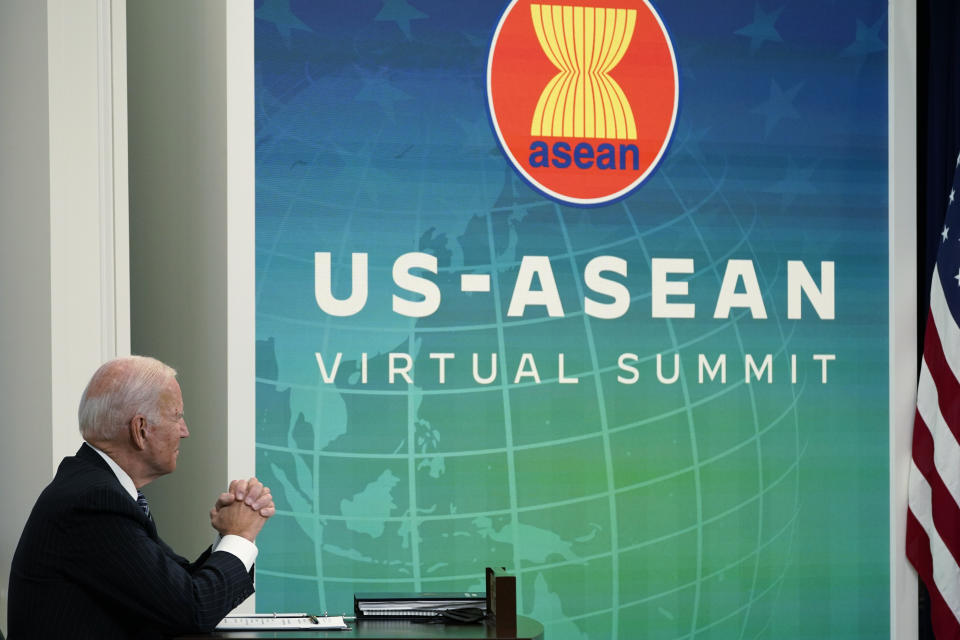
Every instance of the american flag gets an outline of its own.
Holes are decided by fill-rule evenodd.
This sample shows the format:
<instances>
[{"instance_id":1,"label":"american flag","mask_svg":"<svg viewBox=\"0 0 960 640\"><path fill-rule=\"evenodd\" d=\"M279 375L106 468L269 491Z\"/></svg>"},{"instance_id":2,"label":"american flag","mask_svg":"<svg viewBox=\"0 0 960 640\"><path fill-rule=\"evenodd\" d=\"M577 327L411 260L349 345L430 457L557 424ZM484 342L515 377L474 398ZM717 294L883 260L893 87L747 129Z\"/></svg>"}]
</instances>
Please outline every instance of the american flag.
<instances>
[{"instance_id":1,"label":"american flag","mask_svg":"<svg viewBox=\"0 0 960 640\"><path fill-rule=\"evenodd\" d=\"M919 379L912 448L913 463L910 472L906 537L907 555L929 591L932 627L937 640L960 639L960 305L960 154L954 164L952 186L944 201L946 212L931 286L929 310L925 331L924 350Z\"/></svg>"}]
</instances>

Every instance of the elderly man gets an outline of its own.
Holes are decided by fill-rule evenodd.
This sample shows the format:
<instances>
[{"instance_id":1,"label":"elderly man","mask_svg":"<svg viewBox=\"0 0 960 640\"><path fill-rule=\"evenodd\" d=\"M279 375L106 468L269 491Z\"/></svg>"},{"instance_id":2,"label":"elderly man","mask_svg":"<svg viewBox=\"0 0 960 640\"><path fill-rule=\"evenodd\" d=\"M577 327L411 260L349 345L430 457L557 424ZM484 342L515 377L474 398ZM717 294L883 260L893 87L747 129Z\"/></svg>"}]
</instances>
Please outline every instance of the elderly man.
<instances>
[{"instance_id":1,"label":"elderly man","mask_svg":"<svg viewBox=\"0 0 960 640\"><path fill-rule=\"evenodd\" d=\"M151 638L212 629L223 616L254 592L251 570L257 551L254 541L263 524L275 511L270 492L255 479L231 482L230 491L220 495L210 513L211 524L220 535L218 542L192 563L172 551L159 537L141 488L153 480L176 469L180 440L190 435L184 420L182 394L173 369L155 359L135 356L115 359L101 366L89 382L79 405L79 428L85 441L75 456L64 459L52 481L41 494L25 526L12 562L8 606L9 637L14 640L22 638Z\"/></svg>"}]
</instances>

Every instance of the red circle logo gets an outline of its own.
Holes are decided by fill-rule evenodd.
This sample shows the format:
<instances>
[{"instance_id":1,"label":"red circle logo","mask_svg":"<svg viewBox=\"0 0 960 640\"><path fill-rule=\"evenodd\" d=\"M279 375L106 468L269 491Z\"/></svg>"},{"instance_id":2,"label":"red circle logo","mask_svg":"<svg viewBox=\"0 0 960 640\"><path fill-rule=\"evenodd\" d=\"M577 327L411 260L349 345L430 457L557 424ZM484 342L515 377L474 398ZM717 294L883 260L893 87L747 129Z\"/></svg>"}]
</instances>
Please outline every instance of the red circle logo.
<instances>
[{"instance_id":1,"label":"red circle logo","mask_svg":"<svg viewBox=\"0 0 960 640\"><path fill-rule=\"evenodd\" d=\"M678 108L679 88L676 58L664 24L647 0L513 0L504 12L493 37L487 67L488 104L494 128L505 154L527 181L548 196L571 204L593 206L619 199L633 191L650 175L664 154L673 131Z\"/></svg>"}]
</instances>

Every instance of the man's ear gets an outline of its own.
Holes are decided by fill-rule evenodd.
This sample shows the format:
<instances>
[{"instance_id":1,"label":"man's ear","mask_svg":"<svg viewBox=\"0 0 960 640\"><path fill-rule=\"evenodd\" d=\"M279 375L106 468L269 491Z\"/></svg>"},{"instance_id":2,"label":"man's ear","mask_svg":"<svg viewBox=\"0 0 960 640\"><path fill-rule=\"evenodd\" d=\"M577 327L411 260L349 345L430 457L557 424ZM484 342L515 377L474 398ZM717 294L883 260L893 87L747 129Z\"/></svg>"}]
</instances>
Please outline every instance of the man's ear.
<instances>
[{"instance_id":1,"label":"man's ear","mask_svg":"<svg viewBox=\"0 0 960 640\"><path fill-rule=\"evenodd\" d=\"M147 421L143 415L137 414L130 421L128 425L128 430L130 437L131 445L137 450L143 451L146 446L146 439Z\"/></svg>"}]
</instances>

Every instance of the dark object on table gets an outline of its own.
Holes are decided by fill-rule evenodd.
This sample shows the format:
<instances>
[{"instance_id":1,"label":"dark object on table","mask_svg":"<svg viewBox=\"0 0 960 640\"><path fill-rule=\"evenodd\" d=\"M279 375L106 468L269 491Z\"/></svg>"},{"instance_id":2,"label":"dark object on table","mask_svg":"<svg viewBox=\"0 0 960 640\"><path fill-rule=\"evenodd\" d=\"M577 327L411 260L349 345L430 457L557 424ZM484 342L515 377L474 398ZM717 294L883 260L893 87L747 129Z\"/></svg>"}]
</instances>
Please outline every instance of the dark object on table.
<instances>
[{"instance_id":1,"label":"dark object on table","mask_svg":"<svg viewBox=\"0 0 960 640\"><path fill-rule=\"evenodd\" d=\"M516 576L506 575L506 568L487 568L486 570L486 606L488 619L492 621L497 631L497 635L512 635L516 633L517 627L516 594Z\"/></svg>"},{"instance_id":2,"label":"dark object on table","mask_svg":"<svg viewBox=\"0 0 960 640\"><path fill-rule=\"evenodd\" d=\"M486 613L486 601L485 594L478 592L439 593L435 592L409 593L383 592L385 593L357 593L354 597L354 608L358 619L416 619L424 621L436 620L463 624L482 621Z\"/></svg>"}]
</instances>

